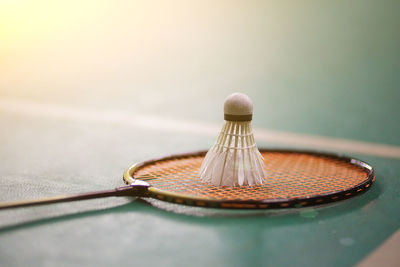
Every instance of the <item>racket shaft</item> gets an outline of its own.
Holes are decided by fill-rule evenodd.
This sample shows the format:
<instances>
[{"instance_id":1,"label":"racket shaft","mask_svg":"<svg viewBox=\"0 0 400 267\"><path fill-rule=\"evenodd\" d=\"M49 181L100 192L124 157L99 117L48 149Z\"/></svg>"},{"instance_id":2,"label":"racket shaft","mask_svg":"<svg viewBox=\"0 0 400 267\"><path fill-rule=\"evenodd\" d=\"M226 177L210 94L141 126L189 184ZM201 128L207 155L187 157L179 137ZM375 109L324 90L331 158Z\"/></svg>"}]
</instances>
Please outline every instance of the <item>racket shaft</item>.
<instances>
[{"instance_id":1,"label":"racket shaft","mask_svg":"<svg viewBox=\"0 0 400 267\"><path fill-rule=\"evenodd\" d=\"M77 194L76 195L58 196L32 200L20 201L0 203L0 210L5 209L24 207L31 206L48 204L66 202L74 201L91 199L107 197L128 196L145 196L147 191L147 186L142 186L130 185L128 186L120 187L115 189Z\"/></svg>"}]
</instances>

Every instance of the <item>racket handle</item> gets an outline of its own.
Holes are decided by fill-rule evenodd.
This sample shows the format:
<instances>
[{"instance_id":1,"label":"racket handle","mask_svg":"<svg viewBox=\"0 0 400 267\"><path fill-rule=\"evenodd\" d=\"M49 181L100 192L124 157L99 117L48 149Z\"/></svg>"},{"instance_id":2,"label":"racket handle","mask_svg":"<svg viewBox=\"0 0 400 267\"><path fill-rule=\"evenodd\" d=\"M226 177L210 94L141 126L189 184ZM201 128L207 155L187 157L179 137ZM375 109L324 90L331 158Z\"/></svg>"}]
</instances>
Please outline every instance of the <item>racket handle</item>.
<instances>
[{"instance_id":1,"label":"racket handle","mask_svg":"<svg viewBox=\"0 0 400 267\"><path fill-rule=\"evenodd\" d=\"M38 205L50 204L55 203L75 201L107 197L130 196L135 196L139 197L142 196L146 196L148 186L140 185L129 185L109 190L83 193L74 195L61 196L51 197L33 200L20 201L0 203L0 210L5 209L24 207Z\"/></svg>"}]
</instances>

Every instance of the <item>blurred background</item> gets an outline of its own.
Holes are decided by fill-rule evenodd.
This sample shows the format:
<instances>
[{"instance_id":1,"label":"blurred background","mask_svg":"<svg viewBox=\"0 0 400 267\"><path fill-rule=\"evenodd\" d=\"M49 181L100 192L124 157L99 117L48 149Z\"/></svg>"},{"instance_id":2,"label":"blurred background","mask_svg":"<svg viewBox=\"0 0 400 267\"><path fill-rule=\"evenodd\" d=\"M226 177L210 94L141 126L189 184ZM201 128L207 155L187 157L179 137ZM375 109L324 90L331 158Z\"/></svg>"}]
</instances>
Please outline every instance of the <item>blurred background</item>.
<instances>
[{"instance_id":1,"label":"blurred background","mask_svg":"<svg viewBox=\"0 0 400 267\"><path fill-rule=\"evenodd\" d=\"M112 188L123 185L121 175L133 163L169 154L210 148L223 122L223 102L228 95L238 91L248 94L254 102L254 121L258 147L299 147L344 153L369 162L377 171L377 179L370 192L339 205L278 215L237 218L186 217L180 208L158 208L130 198L111 198L0 212L0 266L97 266L125 266L134 263L139 266L283 266L352 266L366 257L399 228L400 130L400 0L382 0L224 1L80 0L59 1L47 0L0 0L0 201L27 199Z\"/></svg>"},{"instance_id":2,"label":"blurred background","mask_svg":"<svg viewBox=\"0 0 400 267\"><path fill-rule=\"evenodd\" d=\"M399 102L400 98L399 7L398 1L330 1L108 1L2 0L0 4L0 98L4 101L27 100L39 103L96 109L116 109L128 112L191 120L221 122L223 100L232 92L240 91L249 94L255 105L255 126L292 132L347 138L390 144L400 144Z\"/></svg>"}]
</instances>

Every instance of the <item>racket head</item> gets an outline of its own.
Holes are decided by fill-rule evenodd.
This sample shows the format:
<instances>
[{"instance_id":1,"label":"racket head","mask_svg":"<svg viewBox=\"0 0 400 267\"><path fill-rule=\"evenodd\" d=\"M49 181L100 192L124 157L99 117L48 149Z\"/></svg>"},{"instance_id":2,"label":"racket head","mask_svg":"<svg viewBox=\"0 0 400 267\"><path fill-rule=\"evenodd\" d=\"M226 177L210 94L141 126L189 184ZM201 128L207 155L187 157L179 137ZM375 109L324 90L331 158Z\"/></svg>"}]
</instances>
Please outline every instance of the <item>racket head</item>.
<instances>
[{"instance_id":1,"label":"racket head","mask_svg":"<svg viewBox=\"0 0 400 267\"><path fill-rule=\"evenodd\" d=\"M150 184L146 196L164 201L185 205L215 208L242 209L269 209L298 208L325 204L350 198L369 190L375 179L374 169L367 163L357 159L328 153L300 150L272 149L260 149L261 154L263 155L267 174L262 185L233 187L218 187L202 182L199 177L199 169L207 151L202 151L182 154L172 155L135 164L125 171L123 178L126 184L131 184L141 180Z\"/></svg>"}]
</instances>

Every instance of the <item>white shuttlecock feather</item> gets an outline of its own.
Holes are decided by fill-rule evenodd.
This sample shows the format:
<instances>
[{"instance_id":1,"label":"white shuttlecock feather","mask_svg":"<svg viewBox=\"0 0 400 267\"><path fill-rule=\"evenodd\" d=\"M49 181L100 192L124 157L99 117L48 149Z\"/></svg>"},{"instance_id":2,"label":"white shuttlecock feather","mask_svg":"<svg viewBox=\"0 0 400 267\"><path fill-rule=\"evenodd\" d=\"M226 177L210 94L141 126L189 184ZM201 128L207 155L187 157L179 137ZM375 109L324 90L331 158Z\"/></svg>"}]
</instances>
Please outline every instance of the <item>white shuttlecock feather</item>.
<instances>
[{"instance_id":1,"label":"white shuttlecock feather","mask_svg":"<svg viewBox=\"0 0 400 267\"><path fill-rule=\"evenodd\" d=\"M224 116L225 122L214 146L207 153L200 169L200 178L205 182L210 183L216 186L226 186L230 187L246 185L253 185L262 184L263 179L266 175L264 169L264 163L263 158L256 145L252 131L251 123L253 110L253 105L251 100L247 95L239 93L234 93L227 98L224 105Z\"/></svg>"}]
</instances>

